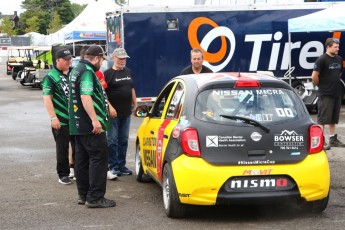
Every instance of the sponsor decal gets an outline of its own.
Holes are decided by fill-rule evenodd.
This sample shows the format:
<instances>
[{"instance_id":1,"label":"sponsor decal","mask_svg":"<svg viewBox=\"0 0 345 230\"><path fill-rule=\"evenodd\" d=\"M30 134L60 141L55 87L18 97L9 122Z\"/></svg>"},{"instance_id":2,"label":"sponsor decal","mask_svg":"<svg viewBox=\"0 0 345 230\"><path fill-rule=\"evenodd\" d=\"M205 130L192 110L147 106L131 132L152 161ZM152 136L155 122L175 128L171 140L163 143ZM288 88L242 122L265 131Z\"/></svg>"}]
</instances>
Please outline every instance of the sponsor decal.
<instances>
[{"instance_id":1,"label":"sponsor decal","mask_svg":"<svg viewBox=\"0 0 345 230\"><path fill-rule=\"evenodd\" d=\"M162 168L163 150L164 132L168 125L170 124L171 120L164 120L162 124L160 126L158 130L158 134L156 152L157 152L156 156L157 174L160 181L162 181Z\"/></svg>"},{"instance_id":2,"label":"sponsor decal","mask_svg":"<svg viewBox=\"0 0 345 230\"><path fill-rule=\"evenodd\" d=\"M154 137L147 137L149 138L144 137L143 140L143 146L156 146L157 139Z\"/></svg>"},{"instance_id":3,"label":"sponsor decal","mask_svg":"<svg viewBox=\"0 0 345 230\"><path fill-rule=\"evenodd\" d=\"M275 161L267 160L255 160L251 161L238 161L238 165L255 165L270 164L275 164Z\"/></svg>"},{"instance_id":4,"label":"sponsor decal","mask_svg":"<svg viewBox=\"0 0 345 230\"><path fill-rule=\"evenodd\" d=\"M156 151L151 149L143 149L143 152L144 164L149 167L156 168Z\"/></svg>"},{"instance_id":5,"label":"sponsor decal","mask_svg":"<svg viewBox=\"0 0 345 230\"><path fill-rule=\"evenodd\" d=\"M206 136L206 147L218 147L218 136Z\"/></svg>"},{"instance_id":6,"label":"sponsor decal","mask_svg":"<svg viewBox=\"0 0 345 230\"><path fill-rule=\"evenodd\" d=\"M252 140L257 142L261 140L262 136L261 134L257 132L253 132L251 135L251 138Z\"/></svg>"},{"instance_id":7,"label":"sponsor decal","mask_svg":"<svg viewBox=\"0 0 345 230\"><path fill-rule=\"evenodd\" d=\"M294 183L287 178L286 177L278 176L268 176L250 177L246 176L244 177L237 177L233 178L227 182L226 187L228 191L238 192L255 191L268 191L273 190L271 191L284 190L289 190L293 188L294 187Z\"/></svg>"},{"instance_id":8,"label":"sponsor decal","mask_svg":"<svg viewBox=\"0 0 345 230\"><path fill-rule=\"evenodd\" d=\"M296 131L292 131L284 130L279 134L275 134L274 137L274 146L276 146L280 148L282 150L298 150L299 148L304 146L304 136L300 134L299 135Z\"/></svg>"},{"instance_id":9,"label":"sponsor decal","mask_svg":"<svg viewBox=\"0 0 345 230\"><path fill-rule=\"evenodd\" d=\"M244 146L244 142L246 142L246 139L242 136L235 136L237 135L229 136L218 136L212 135L214 136L206 136L206 147L242 147Z\"/></svg>"},{"instance_id":10,"label":"sponsor decal","mask_svg":"<svg viewBox=\"0 0 345 230\"><path fill-rule=\"evenodd\" d=\"M78 108L77 105L74 104L73 107L74 112L77 112Z\"/></svg>"},{"instance_id":11,"label":"sponsor decal","mask_svg":"<svg viewBox=\"0 0 345 230\"><path fill-rule=\"evenodd\" d=\"M225 90L213 90L212 93L213 95L222 96L224 98L236 96L241 96L252 95L256 94L257 95L283 95L285 94L282 90L278 89L265 89L247 90L240 90L236 89L236 90L227 89Z\"/></svg>"},{"instance_id":12,"label":"sponsor decal","mask_svg":"<svg viewBox=\"0 0 345 230\"><path fill-rule=\"evenodd\" d=\"M191 194L182 193L178 193L179 197L190 197Z\"/></svg>"},{"instance_id":13,"label":"sponsor decal","mask_svg":"<svg viewBox=\"0 0 345 230\"><path fill-rule=\"evenodd\" d=\"M244 170L243 175L267 175L271 174L271 173L273 169L267 169L263 170L259 169L254 169L250 170Z\"/></svg>"},{"instance_id":14,"label":"sponsor decal","mask_svg":"<svg viewBox=\"0 0 345 230\"><path fill-rule=\"evenodd\" d=\"M93 83L91 82L86 81L82 81L80 85L80 88L82 92L93 92Z\"/></svg>"}]
</instances>

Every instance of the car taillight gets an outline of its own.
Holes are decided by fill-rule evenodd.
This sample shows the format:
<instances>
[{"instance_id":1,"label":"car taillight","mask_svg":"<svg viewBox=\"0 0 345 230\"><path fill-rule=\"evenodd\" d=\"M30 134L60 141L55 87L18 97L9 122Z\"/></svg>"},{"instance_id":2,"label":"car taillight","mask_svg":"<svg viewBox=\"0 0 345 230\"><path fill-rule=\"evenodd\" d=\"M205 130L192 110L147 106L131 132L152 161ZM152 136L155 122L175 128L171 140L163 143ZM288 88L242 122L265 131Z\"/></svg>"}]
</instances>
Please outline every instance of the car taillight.
<instances>
[{"instance_id":1,"label":"car taillight","mask_svg":"<svg viewBox=\"0 0 345 230\"><path fill-rule=\"evenodd\" d=\"M239 80L235 83L234 88L259 88L261 86L259 81L254 80Z\"/></svg>"},{"instance_id":2,"label":"car taillight","mask_svg":"<svg viewBox=\"0 0 345 230\"><path fill-rule=\"evenodd\" d=\"M181 146L184 153L185 154L189 156L200 157L201 153L200 155L199 140L197 130L193 128L187 128L182 132L181 139Z\"/></svg>"},{"instance_id":3,"label":"car taillight","mask_svg":"<svg viewBox=\"0 0 345 230\"><path fill-rule=\"evenodd\" d=\"M317 153L323 150L324 142L324 137L322 129L319 126L315 125L311 125L309 129L309 152L310 154Z\"/></svg>"}]
</instances>

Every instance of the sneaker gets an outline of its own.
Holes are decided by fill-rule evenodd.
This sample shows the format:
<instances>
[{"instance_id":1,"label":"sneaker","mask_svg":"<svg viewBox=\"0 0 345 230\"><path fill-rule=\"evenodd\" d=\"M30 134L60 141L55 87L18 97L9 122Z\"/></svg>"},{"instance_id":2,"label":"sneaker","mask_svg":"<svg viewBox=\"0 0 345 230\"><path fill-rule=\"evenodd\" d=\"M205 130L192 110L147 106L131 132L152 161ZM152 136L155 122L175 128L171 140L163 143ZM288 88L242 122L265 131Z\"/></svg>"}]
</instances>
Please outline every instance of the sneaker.
<instances>
[{"instance_id":1,"label":"sneaker","mask_svg":"<svg viewBox=\"0 0 345 230\"><path fill-rule=\"evenodd\" d=\"M121 174L124 175L132 175L132 171L127 168L128 167L124 167L120 169Z\"/></svg>"},{"instance_id":2,"label":"sneaker","mask_svg":"<svg viewBox=\"0 0 345 230\"><path fill-rule=\"evenodd\" d=\"M105 198L102 198L96 201L87 201L85 202L85 206L89 208L105 208L112 207L116 206L116 202L114 200L110 200Z\"/></svg>"},{"instance_id":3,"label":"sneaker","mask_svg":"<svg viewBox=\"0 0 345 230\"><path fill-rule=\"evenodd\" d=\"M121 171L117 169L113 169L111 170L112 174L116 175L118 177L122 175Z\"/></svg>"},{"instance_id":4,"label":"sneaker","mask_svg":"<svg viewBox=\"0 0 345 230\"><path fill-rule=\"evenodd\" d=\"M330 142L329 144L325 139L324 144L323 150L330 150L331 148Z\"/></svg>"},{"instance_id":5,"label":"sneaker","mask_svg":"<svg viewBox=\"0 0 345 230\"><path fill-rule=\"evenodd\" d=\"M115 174L114 175L112 171L108 171L107 174L107 179L110 180L115 180L119 177Z\"/></svg>"},{"instance_id":6,"label":"sneaker","mask_svg":"<svg viewBox=\"0 0 345 230\"><path fill-rule=\"evenodd\" d=\"M333 147L340 147L344 148L345 146L344 142L343 144L339 139L338 141L337 134L333 135L335 136L330 137L330 146Z\"/></svg>"},{"instance_id":7,"label":"sneaker","mask_svg":"<svg viewBox=\"0 0 345 230\"><path fill-rule=\"evenodd\" d=\"M64 176L64 177L59 178L59 183L66 185L71 184L72 183L69 177L68 176Z\"/></svg>"},{"instance_id":8,"label":"sneaker","mask_svg":"<svg viewBox=\"0 0 345 230\"><path fill-rule=\"evenodd\" d=\"M72 179L75 177L74 168L70 168L70 171L69 178Z\"/></svg>"},{"instance_id":9,"label":"sneaker","mask_svg":"<svg viewBox=\"0 0 345 230\"><path fill-rule=\"evenodd\" d=\"M86 196L80 195L78 197L78 202L76 202L80 205L85 205L86 201Z\"/></svg>"}]
</instances>

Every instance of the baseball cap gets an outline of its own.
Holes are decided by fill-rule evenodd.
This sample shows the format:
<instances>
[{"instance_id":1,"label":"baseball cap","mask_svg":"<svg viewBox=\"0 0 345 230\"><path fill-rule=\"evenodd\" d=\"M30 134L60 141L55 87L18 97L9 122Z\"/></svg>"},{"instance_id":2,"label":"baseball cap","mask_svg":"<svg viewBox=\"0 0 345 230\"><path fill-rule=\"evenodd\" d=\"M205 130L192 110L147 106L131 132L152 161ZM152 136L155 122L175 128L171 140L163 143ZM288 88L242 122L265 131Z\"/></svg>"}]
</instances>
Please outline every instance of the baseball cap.
<instances>
[{"instance_id":1,"label":"baseball cap","mask_svg":"<svg viewBox=\"0 0 345 230\"><path fill-rule=\"evenodd\" d=\"M92 45L86 50L85 54L91 56L100 56L104 58L105 59L107 59L107 57L102 47L97 45Z\"/></svg>"},{"instance_id":2,"label":"baseball cap","mask_svg":"<svg viewBox=\"0 0 345 230\"><path fill-rule=\"evenodd\" d=\"M56 59L57 59L61 58L66 60L71 58L73 57L70 51L66 48L63 48L59 49L56 53Z\"/></svg>"},{"instance_id":3,"label":"baseball cap","mask_svg":"<svg viewBox=\"0 0 345 230\"><path fill-rule=\"evenodd\" d=\"M123 48L116 48L113 53L112 55L113 57L124 58L130 58L127 54L126 50Z\"/></svg>"}]
</instances>

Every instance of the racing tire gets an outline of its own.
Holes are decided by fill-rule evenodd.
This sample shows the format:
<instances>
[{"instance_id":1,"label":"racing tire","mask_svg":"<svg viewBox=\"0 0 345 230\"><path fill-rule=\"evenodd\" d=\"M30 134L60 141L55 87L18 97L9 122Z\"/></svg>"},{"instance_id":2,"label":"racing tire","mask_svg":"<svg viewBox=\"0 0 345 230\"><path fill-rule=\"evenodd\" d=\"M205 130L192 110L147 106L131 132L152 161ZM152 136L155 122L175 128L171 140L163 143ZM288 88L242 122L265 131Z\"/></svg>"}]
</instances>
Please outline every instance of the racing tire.
<instances>
[{"instance_id":1,"label":"racing tire","mask_svg":"<svg viewBox=\"0 0 345 230\"><path fill-rule=\"evenodd\" d=\"M18 74L19 73L13 70L12 71L12 79L15 80L16 80L16 78Z\"/></svg>"},{"instance_id":2,"label":"racing tire","mask_svg":"<svg viewBox=\"0 0 345 230\"><path fill-rule=\"evenodd\" d=\"M137 181L142 183L144 182L148 182L152 181L150 177L144 173L144 170L142 164L141 157L140 144L138 143L136 147L135 158L135 177Z\"/></svg>"},{"instance_id":3,"label":"racing tire","mask_svg":"<svg viewBox=\"0 0 345 230\"><path fill-rule=\"evenodd\" d=\"M327 207L329 200L329 193L324 199L308 202L307 201L304 207L305 211L311 212L314 213L320 213L324 211Z\"/></svg>"},{"instance_id":4,"label":"racing tire","mask_svg":"<svg viewBox=\"0 0 345 230\"><path fill-rule=\"evenodd\" d=\"M143 174L144 174L141 158L140 144L138 143L136 147L135 160L135 177L138 182L143 182Z\"/></svg>"},{"instance_id":5,"label":"racing tire","mask_svg":"<svg viewBox=\"0 0 345 230\"><path fill-rule=\"evenodd\" d=\"M185 204L181 204L179 198L171 167L168 162L166 163L163 170L163 180L162 184L163 196L163 200L165 212L168 217L173 218L178 218L185 217L185 216L187 212L187 207Z\"/></svg>"}]
</instances>

